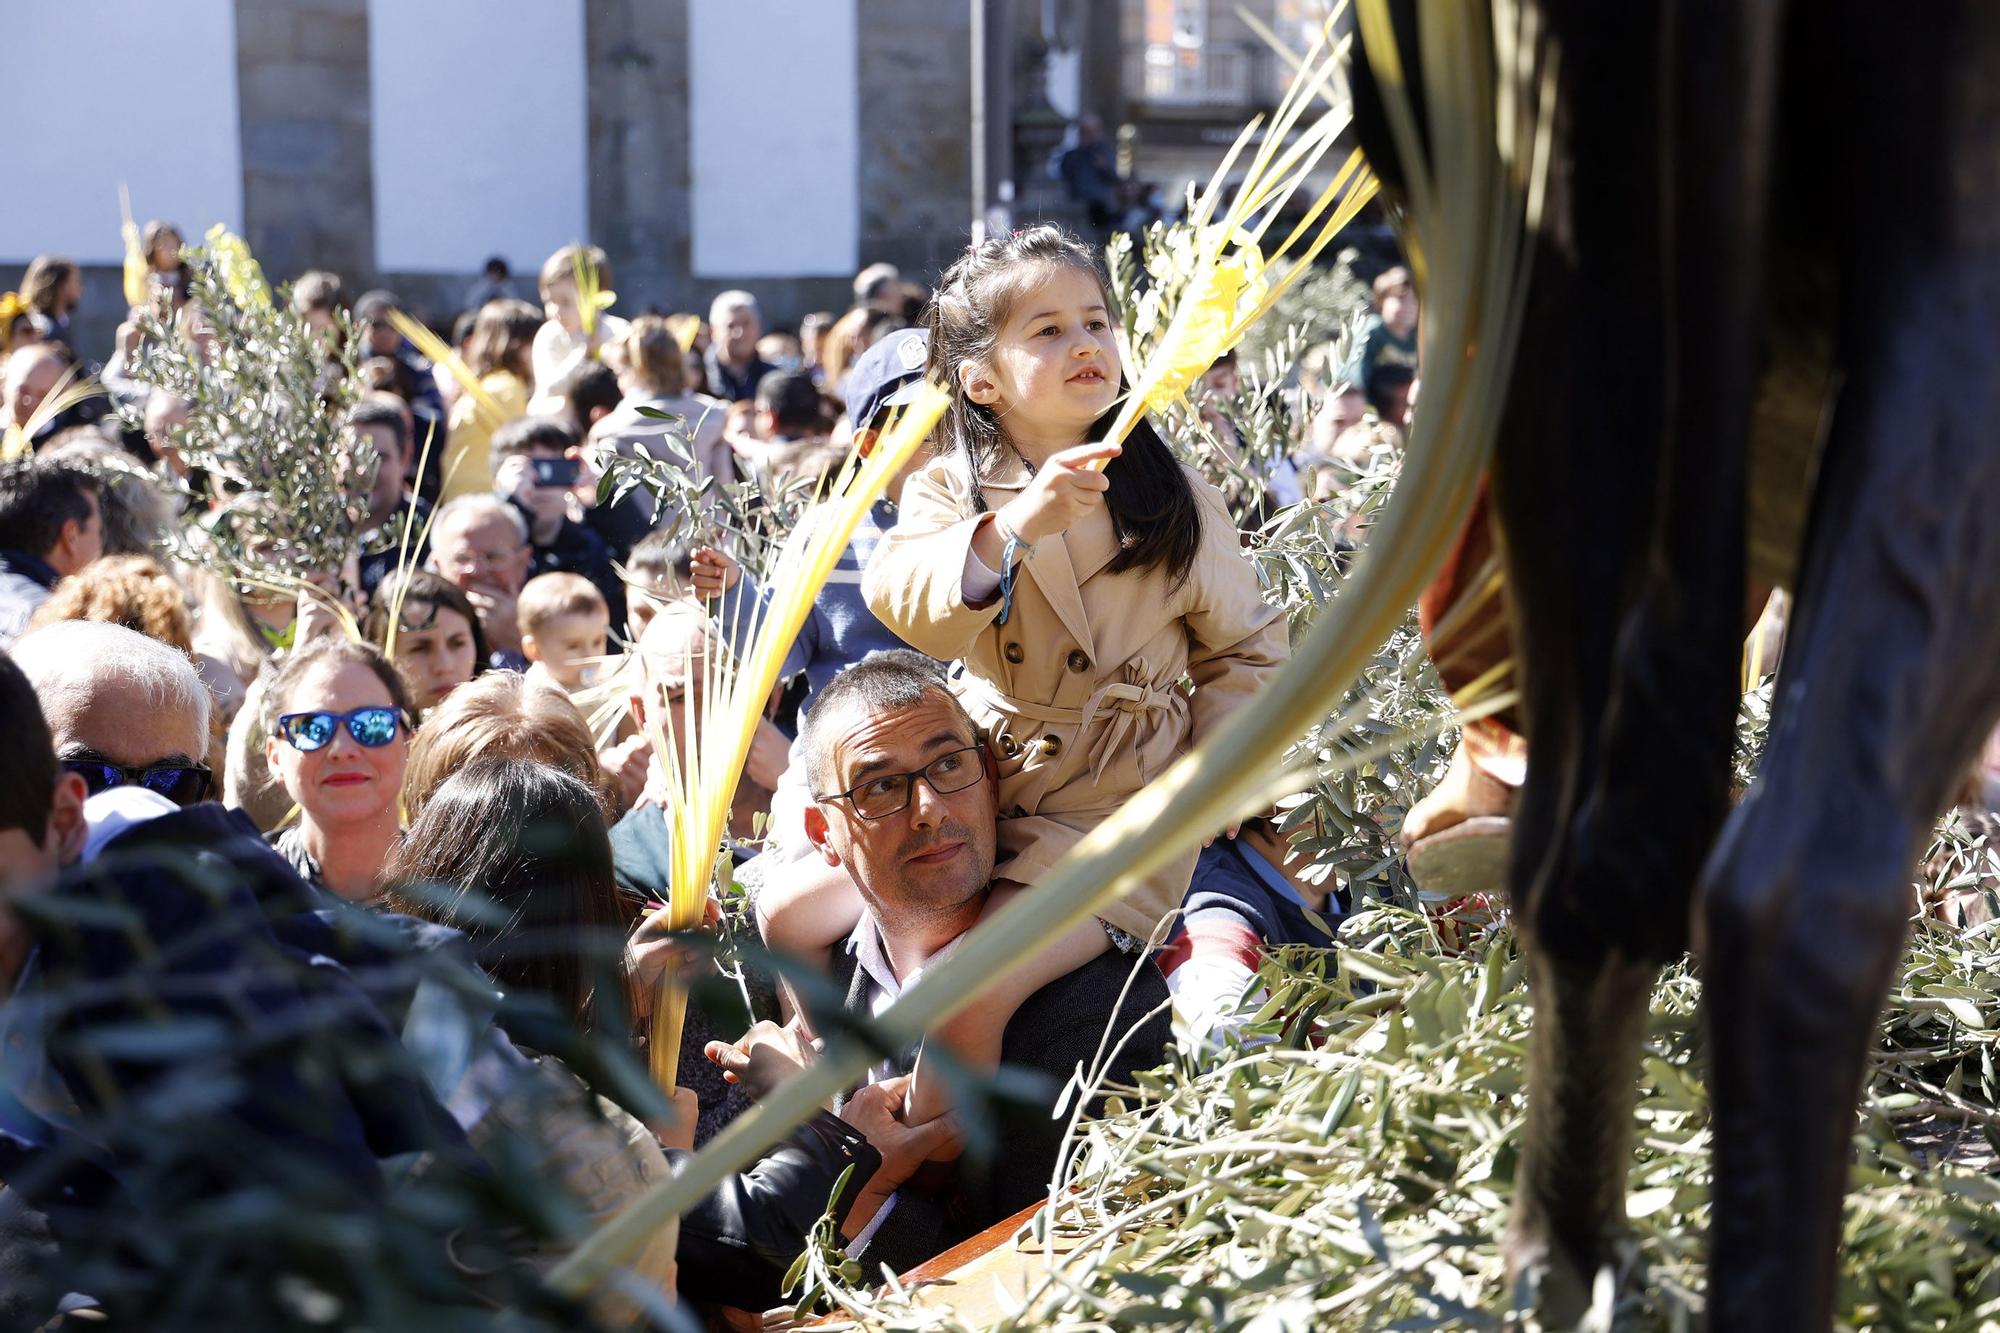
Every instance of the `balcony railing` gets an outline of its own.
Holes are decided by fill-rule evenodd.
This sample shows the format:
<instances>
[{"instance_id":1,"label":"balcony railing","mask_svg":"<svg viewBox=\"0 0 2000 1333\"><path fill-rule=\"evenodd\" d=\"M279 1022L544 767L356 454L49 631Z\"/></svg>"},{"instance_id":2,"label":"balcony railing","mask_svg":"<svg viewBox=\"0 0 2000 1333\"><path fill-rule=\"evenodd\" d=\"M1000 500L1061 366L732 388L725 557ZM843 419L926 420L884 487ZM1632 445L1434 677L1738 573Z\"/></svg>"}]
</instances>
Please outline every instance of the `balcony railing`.
<instances>
[{"instance_id":1,"label":"balcony railing","mask_svg":"<svg viewBox=\"0 0 2000 1333\"><path fill-rule=\"evenodd\" d=\"M1126 95L1133 101L1159 107L1245 109L1271 101L1266 53L1256 47L1234 44L1212 44L1190 47L1168 44L1141 43L1126 47L1123 72Z\"/></svg>"}]
</instances>

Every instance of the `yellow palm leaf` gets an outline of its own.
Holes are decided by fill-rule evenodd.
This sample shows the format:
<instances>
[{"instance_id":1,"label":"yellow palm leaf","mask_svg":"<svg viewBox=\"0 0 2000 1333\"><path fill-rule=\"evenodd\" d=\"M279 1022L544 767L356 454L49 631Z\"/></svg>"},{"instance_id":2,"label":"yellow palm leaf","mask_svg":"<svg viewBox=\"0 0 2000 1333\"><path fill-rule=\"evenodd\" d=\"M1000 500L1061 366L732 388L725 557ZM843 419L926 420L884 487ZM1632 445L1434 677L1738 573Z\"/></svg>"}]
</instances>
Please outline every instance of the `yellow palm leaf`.
<instances>
[{"instance_id":1,"label":"yellow palm leaf","mask_svg":"<svg viewBox=\"0 0 2000 1333\"><path fill-rule=\"evenodd\" d=\"M140 231L132 216L129 195L125 187L120 185L121 231L124 249L123 270L123 290L128 307L139 307L147 302L150 292L150 259L143 251Z\"/></svg>"},{"instance_id":2,"label":"yellow palm leaf","mask_svg":"<svg viewBox=\"0 0 2000 1333\"><path fill-rule=\"evenodd\" d=\"M434 332L399 309L391 308L387 315L396 330L433 363L444 366L463 389L484 418L488 429L496 429L506 421L506 414L477 376L458 354Z\"/></svg>"},{"instance_id":3,"label":"yellow palm leaf","mask_svg":"<svg viewBox=\"0 0 2000 1333\"><path fill-rule=\"evenodd\" d=\"M1207 367L1240 344L1246 334L1377 191L1377 182L1353 153L1282 242L1267 254L1262 248L1264 235L1319 166L1347 126L1346 110L1331 107L1300 128L1308 102L1323 94L1335 70L1340 53L1328 45L1324 28L1268 125L1254 119L1239 136L1189 214L1196 238L1192 268L1165 328L1131 378L1132 388L1106 436L1122 442L1146 412L1164 412L1181 400ZM1254 138L1258 144L1244 179L1230 197L1225 193L1227 171Z\"/></svg>"},{"instance_id":4,"label":"yellow palm leaf","mask_svg":"<svg viewBox=\"0 0 2000 1333\"><path fill-rule=\"evenodd\" d=\"M240 307L259 305L267 307L271 304L271 293L260 266L244 240L218 222L206 234L206 248L211 261L217 266L231 299Z\"/></svg>"},{"instance_id":5,"label":"yellow palm leaf","mask_svg":"<svg viewBox=\"0 0 2000 1333\"><path fill-rule=\"evenodd\" d=\"M572 271L581 325L587 343L594 338L599 314L616 303L617 293L602 287L600 270L590 257L587 247L579 243L572 247Z\"/></svg>"},{"instance_id":6,"label":"yellow palm leaf","mask_svg":"<svg viewBox=\"0 0 2000 1333\"><path fill-rule=\"evenodd\" d=\"M736 624L702 627L686 636L679 660L663 662L637 651L645 700L660 698L656 685L670 681L681 689L681 706L645 710L645 727L654 752L671 838L668 904L646 923L651 930L685 931L699 925L725 837L734 794L785 657L860 522L897 473L927 440L950 400L942 390L926 385L864 458L852 453L818 500L806 509L787 537L766 580L770 596L745 608L742 597L729 603ZM650 1045L652 1073L664 1089L675 1084L686 993L668 980L655 997ZM728 644L747 644L739 655Z\"/></svg>"}]
</instances>

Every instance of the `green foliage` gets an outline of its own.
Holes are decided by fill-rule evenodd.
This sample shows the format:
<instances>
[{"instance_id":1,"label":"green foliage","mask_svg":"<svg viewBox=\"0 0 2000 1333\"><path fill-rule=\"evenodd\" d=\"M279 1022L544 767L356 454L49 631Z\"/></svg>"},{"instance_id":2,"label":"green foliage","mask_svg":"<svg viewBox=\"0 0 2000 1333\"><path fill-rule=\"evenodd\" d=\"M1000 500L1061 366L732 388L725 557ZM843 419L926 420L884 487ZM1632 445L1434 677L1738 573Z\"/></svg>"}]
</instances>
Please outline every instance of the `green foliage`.
<instances>
[{"instance_id":1,"label":"green foliage","mask_svg":"<svg viewBox=\"0 0 2000 1333\"><path fill-rule=\"evenodd\" d=\"M171 443L194 472L179 484L199 524L175 525L166 536L174 555L224 577L291 588L308 572L336 573L358 548L377 462L373 449L341 424L357 398L352 327L344 311L337 315L338 336L320 337L291 308L288 288L273 300L244 254L234 252L227 237L185 252L190 272L187 307L177 315L162 304L147 308L138 316L139 346L132 368L133 379L188 402L189 420L171 431Z\"/></svg>"},{"instance_id":2,"label":"green foliage","mask_svg":"<svg viewBox=\"0 0 2000 1333\"><path fill-rule=\"evenodd\" d=\"M1385 907L1349 919L1334 951L1293 950L1264 969L1270 997L1227 1057L1205 1069L1185 1062L1142 1078L1117 1116L1083 1127L1055 1226L1056 1269L1028 1262L1030 1297L1011 1327L1038 1328L1476 1329L1502 1327L1513 1303L1500 1246L1521 1148L1524 1060L1532 1002L1510 933L1493 935L1483 952L1444 955L1422 917ZM2000 1313L2000 1183L1955 1163L1920 1165L1897 1131L1917 1117L1955 1119L1953 1087L1992 1089L1992 1053L2000 1023L2000 944L1991 930L1969 937L1920 928L1892 1002L1855 1142L1853 1187L1843 1231L1840 1307L1844 1327L1978 1329ZM1638 1107L1639 1145L1628 1180L1632 1279L1606 1292L1602 1328L1689 1329L1703 1320L1701 1269L1710 1195L1709 1108L1700 1073L1699 984L1686 966L1669 969L1653 991ZM878 1328L954 1327L935 1307L917 1308L896 1295L842 1294ZM1990 1126L1992 1113L1968 1101L1962 1118Z\"/></svg>"}]
</instances>

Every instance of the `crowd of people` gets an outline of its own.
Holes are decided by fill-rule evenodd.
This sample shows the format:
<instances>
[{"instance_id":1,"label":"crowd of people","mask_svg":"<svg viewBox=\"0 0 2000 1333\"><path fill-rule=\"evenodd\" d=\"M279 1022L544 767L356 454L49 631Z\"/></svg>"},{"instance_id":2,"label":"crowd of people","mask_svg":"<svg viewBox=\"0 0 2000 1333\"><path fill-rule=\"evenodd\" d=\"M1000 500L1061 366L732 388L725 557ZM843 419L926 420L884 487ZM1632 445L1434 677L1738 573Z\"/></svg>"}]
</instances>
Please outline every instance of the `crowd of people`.
<instances>
[{"instance_id":1,"label":"crowd of people","mask_svg":"<svg viewBox=\"0 0 2000 1333\"><path fill-rule=\"evenodd\" d=\"M805 971L690 1012L673 1112L644 1123L603 1101L582 1163L552 1154L548 1172L595 1216L608 1216L814 1056L816 1035L878 1016L964 936L1237 709L1288 657L1285 617L1262 596L1238 511L1146 421L1120 444L1102 442L1126 378L1100 255L1055 228L1037 227L975 245L928 289L881 263L856 275L851 309L772 329L750 292L720 294L703 317L600 309L613 275L601 250L565 246L542 265L531 305L496 260L441 330L455 364L432 362L399 329L399 299L312 271L289 287L291 310L321 338L346 341L361 389L343 424L376 461L363 535L342 570L301 569L288 589L203 566L171 539L215 502L181 445L194 404L148 386L138 311L101 364L75 343L78 266L40 259L0 314L5 396L0 398L0 742L8 753L0 822L0 895L17 904L193 840L311 911L418 923L462 941L472 968L500 993L541 996L570 1029L642 1052L657 984L716 966L642 924L669 894L673 841L653 720L698 718L703 655L739 652L740 610L773 597L702 498L728 491L779 506L876 439L922 379L951 397L936 433L863 520L793 643L732 800L729 857L752 897L744 928ZM975 1070L1006 1066L1042 1074L1035 1096L1003 1105L992 1155L961 1159L963 1110L912 1051L887 1053L865 1082L684 1219L677 1239L631 1259L632 1270L681 1298L755 1310L770 1305L830 1199L841 1241L863 1264L904 1270L1039 1197L1061 1152L1060 1089L1112 1033L1112 1081L1161 1062L1170 1041L1208 1042L1255 1009L1255 966L1268 947L1323 942L1343 905L1262 818L1159 870L1126 898L1031 957L929 1039ZM1342 459L1398 431L1414 394L1416 302L1404 270L1375 280L1376 313L1354 356L1301 404L1302 436L1258 468L1277 503L1322 498ZM48 1060L7 1063L4 1091L58 1129L104 1096L51 1048ZM0 995L15 1014L45 986L52 944L22 915L0 913ZM179 232L156 222L143 238L149 302L185 306L191 279ZM621 457L677 469L684 485L611 494L599 482ZM1210 370L1208 416L1225 440L1236 372L1228 360ZM584 1087L555 1046L519 1038L541 1080ZM9 1142L29 1162L55 1140L30 1128Z\"/></svg>"}]
</instances>

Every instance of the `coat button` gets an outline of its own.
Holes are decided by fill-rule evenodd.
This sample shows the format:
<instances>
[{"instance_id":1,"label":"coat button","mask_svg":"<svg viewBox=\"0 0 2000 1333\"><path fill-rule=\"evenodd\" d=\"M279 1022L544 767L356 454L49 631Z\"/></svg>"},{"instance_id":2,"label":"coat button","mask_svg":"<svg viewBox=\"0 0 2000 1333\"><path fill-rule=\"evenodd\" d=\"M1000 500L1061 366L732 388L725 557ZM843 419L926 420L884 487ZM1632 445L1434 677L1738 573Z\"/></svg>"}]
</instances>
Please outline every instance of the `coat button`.
<instances>
[{"instance_id":1,"label":"coat button","mask_svg":"<svg viewBox=\"0 0 2000 1333\"><path fill-rule=\"evenodd\" d=\"M1008 758L1018 757L1022 749L1021 743L1013 736L1003 733L999 740L1003 754Z\"/></svg>"},{"instance_id":2,"label":"coat button","mask_svg":"<svg viewBox=\"0 0 2000 1333\"><path fill-rule=\"evenodd\" d=\"M1067 655L1066 664L1072 672L1081 673L1087 671L1090 666L1090 661L1087 655L1080 650L1073 650Z\"/></svg>"},{"instance_id":3,"label":"coat button","mask_svg":"<svg viewBox=\"0 0 2000 1333\"><path fill-rule=\"evenodd\" d=\"M1024 659L1024 650L1019 642L1009 642L1004 645L1003 655L1006 661L1011 664L1021 664Z\"/></svg>"},{"instance_id":4,"label":"coat button","mask_svg":"<svg viewBox=\"0 0 2000 1333\"><path fill-rule=\"evenodd\" d=\"M1061 747L1061 742L1059 737L1055 735L1049 735L1042 738L1041 747L1045 755L1054 756L1060 753Z\"/></svg>"}]
</instances>

